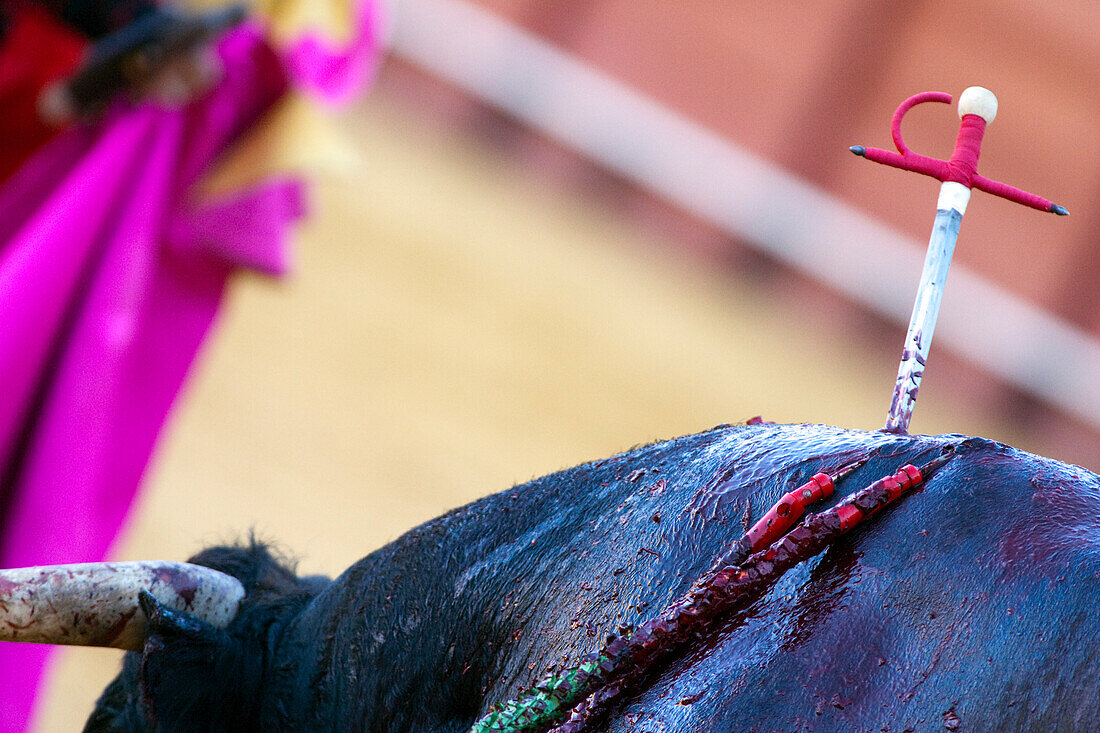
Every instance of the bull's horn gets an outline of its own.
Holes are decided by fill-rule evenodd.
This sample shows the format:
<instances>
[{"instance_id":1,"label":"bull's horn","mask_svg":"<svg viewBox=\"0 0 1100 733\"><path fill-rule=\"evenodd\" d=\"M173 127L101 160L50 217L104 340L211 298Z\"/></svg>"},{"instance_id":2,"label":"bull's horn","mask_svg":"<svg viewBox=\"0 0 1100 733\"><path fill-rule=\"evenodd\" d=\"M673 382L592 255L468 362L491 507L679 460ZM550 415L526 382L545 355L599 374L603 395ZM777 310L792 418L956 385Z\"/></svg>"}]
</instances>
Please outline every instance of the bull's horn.
<instances>
[{"instance_id":1,"label":"bull's horn","mask_svg":"<svg viewBox=\"0 0 1100 733\"><path fill-rule=\"evenodd\" d=\"M161 603L173 609L186 612L218 628L224 628L232 621L245 594L243 586L236 578L206 567L185 563L161 562L121 562L62 565L0 570L0 640L55 644L111 647L136 651L141 650L146 636L146 619L138 604L139 591L147 590Z\"/></svg>"}]
</instances>

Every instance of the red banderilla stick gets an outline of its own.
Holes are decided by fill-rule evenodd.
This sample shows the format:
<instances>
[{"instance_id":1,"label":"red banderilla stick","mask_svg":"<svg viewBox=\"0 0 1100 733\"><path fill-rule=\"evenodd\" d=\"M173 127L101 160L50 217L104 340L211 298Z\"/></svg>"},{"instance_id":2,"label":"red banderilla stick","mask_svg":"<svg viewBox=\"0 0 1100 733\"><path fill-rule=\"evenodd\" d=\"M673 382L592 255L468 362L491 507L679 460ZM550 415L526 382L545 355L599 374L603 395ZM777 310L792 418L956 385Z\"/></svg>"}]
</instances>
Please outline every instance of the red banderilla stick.
<instances>
[{"instance_id":1,"label":"red banderilla stick","mask_svg":"<svg viewBox=\"0 0 1100 733\"><path fill-rule=\"evenodd\" d=\"M863 460L844 466L833 477L823 472L813 476L810 481L787 493L776 502L767 513L750 528L745 536L752 545L747 554L757 552L769 546L785 534L804 514L809 504L831 496L837 483L853 473L867 461Z\"/></svg>"},{"instance_id":2,"label":"red banderilla stick","mask_svg":"<svg viewBox=\"0 0 1100 733\"><path fill-rule=\"evenodd\" d=\"M892 475L884 477L857 493L852 495L836 506L834 510L839 518L842 532L847 532L867 518L897 499L905 492L929 479L933 473L954 456L953 452L947 452L918 468L908 463ZM857 505L862 497L875 495L885 489L886 501L863 509Z\"/></svg>"}]
</instances>

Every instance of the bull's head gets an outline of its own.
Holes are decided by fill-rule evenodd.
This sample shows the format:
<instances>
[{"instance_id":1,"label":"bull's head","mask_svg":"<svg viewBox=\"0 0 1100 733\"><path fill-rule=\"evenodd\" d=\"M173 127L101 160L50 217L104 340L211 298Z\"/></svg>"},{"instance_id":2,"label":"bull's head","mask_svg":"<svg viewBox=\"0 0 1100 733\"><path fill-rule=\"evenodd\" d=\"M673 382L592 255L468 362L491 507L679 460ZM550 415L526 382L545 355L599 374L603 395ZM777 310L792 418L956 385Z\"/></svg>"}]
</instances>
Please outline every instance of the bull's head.
<instances>
[{"instance_id":1,"label":"bull's head","mask_svg":"<svg viewBox=\"0 0 1100 733\"><path fill-rule=\"evenodd\" d=\"M262 544L207 549L186 563L170 562L101 563L0 570L0 641L112 647L137 653L127 654L121 673L102 695L84 730L98 733L169 729L206 730L210 719L222 721L226 730L246 728L260 682L266 632L286 613L292 615L329 582L324 578L299 578Z\"/></svg>"},{"instance_id":2,"label":"bull's head","mask_svg":"<svg viewBox=\"0 0 1100 733\"><path fill-rule=\"evenodd\" d=\"M130 562L77 564L0 570L0 640L52 644L110 647L147 654L154 651L164 634L215 635L235 618L246 590L237 578L207 567L188 563L168 562ZM152 721L146 698L133 692L146 687L150 672L143 663L127 664L122 676L106 691L86 729L90 731L119 731L141 729Z\"/></svg>"}]
</instances>

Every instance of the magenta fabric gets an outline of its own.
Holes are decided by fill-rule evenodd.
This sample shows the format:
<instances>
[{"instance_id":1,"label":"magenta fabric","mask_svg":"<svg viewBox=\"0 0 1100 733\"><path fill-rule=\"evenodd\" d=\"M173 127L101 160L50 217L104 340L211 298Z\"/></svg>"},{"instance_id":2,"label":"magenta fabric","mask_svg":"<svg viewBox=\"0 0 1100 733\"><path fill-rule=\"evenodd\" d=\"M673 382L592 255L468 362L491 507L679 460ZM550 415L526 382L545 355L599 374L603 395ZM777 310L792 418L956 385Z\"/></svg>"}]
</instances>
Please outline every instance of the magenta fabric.
<instances>
[{"instance_id":1,"label":"magenta fabric","mask_svg":"<svg viewBox=\"0 0 1100 733\"><path fill-rule=\"evenodd\" d=\"M355 7L349 44L342 48L314 32L305 35L282 54L289 79L296 86L309 89L317 96L333 104L345 103L372 78L382 57L381 51L385 21L383 2L362 0Z\"/></svg>"},{"instance_id":2,"label":"magenta fabric","mask_svg":"<svg viewBox=\"0 0 1100 733\"><path fill-rule=\"evenodd\" d=\"M281 97L292 79L330 99L345 98L372 68L378 55L377 14L366 1L360 12L360 32L348 49L329 49L308 38L282 56L268 47L258 26L248 25L228 34L218 46L227 73L215 90L180 111L143 107L115 109L98 127L71 129L38 152L0 191L0 567L100 560L106 555L127 513L168 412L215 317L229 276L242 269L278 276L290 269L289 226L304 213L303 185L296 179L275 180L218 201L195 202L189 189L211 162ZM22 731L28 725L48 647L0 643L0 733Z\"/></svg>"}]
</instances>

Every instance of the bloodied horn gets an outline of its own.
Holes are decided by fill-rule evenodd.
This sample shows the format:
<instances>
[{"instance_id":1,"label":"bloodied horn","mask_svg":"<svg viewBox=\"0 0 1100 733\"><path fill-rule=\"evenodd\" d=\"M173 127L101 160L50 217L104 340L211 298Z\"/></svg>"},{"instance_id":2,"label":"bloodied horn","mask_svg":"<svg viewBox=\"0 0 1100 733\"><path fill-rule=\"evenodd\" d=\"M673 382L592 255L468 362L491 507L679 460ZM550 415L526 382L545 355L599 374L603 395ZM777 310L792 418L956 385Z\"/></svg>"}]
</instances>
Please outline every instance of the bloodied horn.
<instances>
[{"instance_id":1,"label":"bloodied horn","mask_svg":"<svg viewBox=\"0 0 1100 733\"><path fill-rule=\"evenodd\" d=\"M187 613L221 629L232 621L245 594L242 584L234 577L200 565L168 562L120 562L61 565L0 570L0 640L55 644L112 647L136 651L142 648L146 634L146 619L139 606L138 598L141 591L148 591L164 606Z\"/></svg>"}]
</instances>

